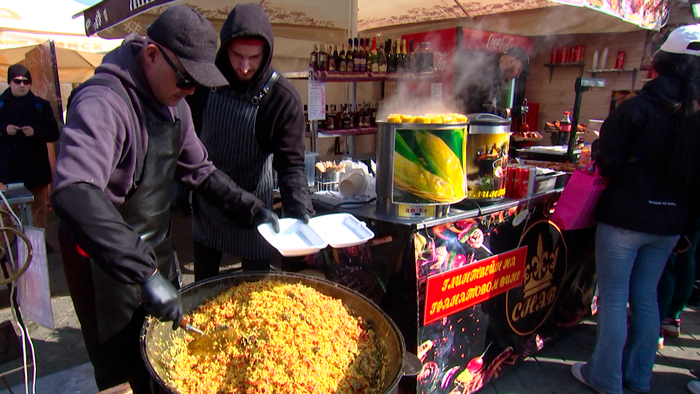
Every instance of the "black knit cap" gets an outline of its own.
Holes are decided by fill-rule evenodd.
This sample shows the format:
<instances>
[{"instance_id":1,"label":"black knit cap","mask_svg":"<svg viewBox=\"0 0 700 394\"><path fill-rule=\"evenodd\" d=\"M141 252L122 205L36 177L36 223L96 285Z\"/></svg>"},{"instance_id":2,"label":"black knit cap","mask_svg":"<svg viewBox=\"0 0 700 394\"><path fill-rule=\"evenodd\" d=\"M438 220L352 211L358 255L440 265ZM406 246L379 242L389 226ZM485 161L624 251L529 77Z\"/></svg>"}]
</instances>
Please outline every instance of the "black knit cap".
<instances>
[{"instance_id":1,"label":"black knit cap","mask_svg":"<svg viewBox=\"0 0 700 394\"><path fill-rule=\"evenodd\" d=\"M529 60L529 56L527 52L523 48L517 47L513 47L505 51L504 55L511 56L521 61L523 70L522 73L526 74L530 74Z\"/></svg>"},{"instance_id":2,"label":"black knit cap","mask_svg":"<svg viewBox=\"0 0 700 394\"><path fill-rule=\"evenodd\" d=\"M177 57L189 75L200 84L209 87L223 86L229 83L214 64L217 50L217 32L211 23L203 16L194 10L184 5L175 5L163 12L147 29L147 36L154 41L173 52Z\"/></svg>"},{"instance_id":3,"label":"black knit cap","mask_svg":"<svg viewBox=\"0 0 700 394\"><path fill-rule=\"evenodd\" d=\"M8 68L7 74L8 76L7 84L11 83L11 80L18 77L25 77L31 82L32 80L30 72L26 67L20 64L14 64Z\"/></svg>"}]
</instances>

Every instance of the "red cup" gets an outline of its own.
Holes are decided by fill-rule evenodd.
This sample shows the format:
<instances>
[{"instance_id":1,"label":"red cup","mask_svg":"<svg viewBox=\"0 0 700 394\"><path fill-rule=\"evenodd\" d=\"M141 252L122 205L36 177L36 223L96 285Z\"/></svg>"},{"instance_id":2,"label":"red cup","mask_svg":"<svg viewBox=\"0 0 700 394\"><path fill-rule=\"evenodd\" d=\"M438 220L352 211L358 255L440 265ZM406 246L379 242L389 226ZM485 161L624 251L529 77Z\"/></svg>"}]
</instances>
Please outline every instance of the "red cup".
<instances>
[{"instance_id":1,"label":"red cup","mask_svg":"<svg viewBox=\"0 0 700 394\"><path fill-rule=\"evenodd\" d=\"M555 63L559 63L560 57L560 51L558 47L553 47L552 50L551 54L550 63L555 64Z\"/></svg>"},{"instance_id":2,"label":"red cup","mask_svg":"<svg viewBox=\"0 0 700 394\"><path fill-rule=\"evenodd\" d=\"M625 54L625 52L623 51L619 51L617 54L615 65L615 69L622 69L624 64Z\"/></svg>"},{"instance_id":3,"label":"red cup","mask_svg":"<svg viewBox=\"0 0 700 394\"><path fill-rule=\"evenodd\" d=\"M561 63L567 63L570 61L570 57L569 53L570 51L569 47L564 46L560 48L560 52L559 61Z\"/></svg>"}]
</instances>

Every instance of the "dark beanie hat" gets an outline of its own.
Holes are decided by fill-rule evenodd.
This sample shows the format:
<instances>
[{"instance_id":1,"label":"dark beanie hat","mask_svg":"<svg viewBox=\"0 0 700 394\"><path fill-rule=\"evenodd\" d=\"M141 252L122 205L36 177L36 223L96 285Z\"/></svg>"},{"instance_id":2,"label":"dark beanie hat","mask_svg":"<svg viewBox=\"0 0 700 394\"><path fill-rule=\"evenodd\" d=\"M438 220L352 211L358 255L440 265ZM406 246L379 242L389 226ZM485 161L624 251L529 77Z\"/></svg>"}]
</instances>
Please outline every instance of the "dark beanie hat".
<instances>
[{"instance_id":1,"label":"dark beanie hat","mask_svg":"<svg viewBox=\"0 0 700 394\"><path fill-rule=\"evenodd\" d=\"M25 77L31 82L32 80L31 75L28 69L24 66L20 64L14 64L8 68L8 78L7 83L10 84L11 80L17 77Z\"/></svg>"}]
</instances>

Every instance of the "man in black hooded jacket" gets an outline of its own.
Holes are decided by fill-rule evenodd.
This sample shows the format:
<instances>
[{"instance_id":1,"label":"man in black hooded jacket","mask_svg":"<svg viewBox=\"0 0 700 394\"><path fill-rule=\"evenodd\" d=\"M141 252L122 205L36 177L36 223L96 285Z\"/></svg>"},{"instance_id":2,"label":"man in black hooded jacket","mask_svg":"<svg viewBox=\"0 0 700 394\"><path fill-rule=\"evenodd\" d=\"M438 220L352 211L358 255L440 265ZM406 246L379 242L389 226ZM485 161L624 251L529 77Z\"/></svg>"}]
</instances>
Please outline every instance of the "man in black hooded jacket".
<instances>
[{"instance_id":1,"label":"man in black hooded jacket","mask_svg":"<svg viewBox=\"0 0 700 394\"><path fill-rule=\"evenodd\" d=\"M30 190L35 199L31 205L33 224L45 229L48 203L48 192L52 177L47 145L48 142L56 142L59 138L59 128L49 102L31 93L32 77L28 69L19 63L8 67L8 88L0 97L0 182L5 184L22 182Z\"/></svg>"},{"instance_id":2,"label":"man in black hooded jacket","mask_svg":"<svg viewBox=\"0 0 700 394\"><path fill-rule=\"evenodd\" d=\"M238 4L229 15L220 32L221 45L217 54L216 64L231 86L214 89L198 89L190 99L195 126L215 166L226 173L241 187L254 194L270 207L272 203L273 167L277 174L284 215L307 221L314 211L310 201L304 166L304 142L305 122L301 99L293 86L282 76L273 70L271 63L274 38L269 18L260 4ZM195 280L201 280L218 274L222 252L241 258L244 271L269 270L269 246L256 230L245 229L221 215L217 209L195 193L193 197L193 227Z\"/></svg>"}]
</instances>

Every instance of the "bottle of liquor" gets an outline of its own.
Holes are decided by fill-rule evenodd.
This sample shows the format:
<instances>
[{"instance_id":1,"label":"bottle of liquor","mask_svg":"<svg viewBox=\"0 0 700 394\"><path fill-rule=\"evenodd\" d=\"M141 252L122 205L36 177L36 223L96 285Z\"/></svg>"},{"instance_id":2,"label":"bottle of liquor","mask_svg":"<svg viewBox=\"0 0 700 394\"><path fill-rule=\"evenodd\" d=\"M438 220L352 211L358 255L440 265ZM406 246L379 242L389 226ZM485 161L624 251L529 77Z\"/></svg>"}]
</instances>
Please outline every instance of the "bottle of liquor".
<instances>
[{"instance_id":1,"label":"bottle of liquor","mask_svg":"<svg viewBox=\"0 0 700 394\"><path fill-rule=\"evenodd\" d=\"M337 46L330 45L329 49L328 60L328 71L337 71L337 59L338 57Z\"/></svg>"},{"instance_id":2,"label":"bottle of liquor","mask_svg":"<svg viewBox=\"0 0 700 394\"><path fill-rule=\"evenodd\" d=\"M378 110L378 104L377 102L373 102L370 109L370 125L371 127L375 127L377 126L376 122L376 118Z\"/></svg>"},{"instance_id":3,"label":"bottle of liquor","mask_svg":"<svg viewBox=\"0 0 700 394\"><path fill-rule=\"evenodd\" d=\"M359 40L360 44L359 50L360 72L366 72L367 70L366 65L367 67L367 58L365 48L365 42L364 38L360 38Z\"/></svg>"},{"instance_id":4,"label":"bottle of liquor","mask_svg":"<svg viewBox=\"0 0 700 394\"><path fill-rule=\"evenodd\" d=\"M372 44L371 53L370 51L371 63L371 71L374 72L379 72L379 63L377 45L376 41L376 37L373 37Z\"/></svg>"},{"instance_id":5,"label":"bottle of liquor","mask_svg":"<svg viewBox=\"0 0 700 394\"><path fill-rule=\"evenodd\" d=\"M361 51L359 47L359 40L358 38L354 38L353 43L353 71L358 72L360 71L360 67L361 62L360 58L361 54Z\"/></svg>"},{"instance_id":6,"label":"bottle of liquor","mask_svg":"<svg viewBox=\"0 0 700 394\"><path fill-rule=\"evenodd\" d=\"M354 109L352 113L353 125L353 127L357 128L360 127L360 117L361 113L359 104L356 104Z\"/></svg>"},{"instance_id":7,"label":"bottle of liquor","mask_svg":"<svg viewBox=\"0 0 700 394\"><path fill-rule=\"evenodd\" d=\"M322 71L326 71L328 66L328 55L326 51L325 45L323 43L319 44L318 61L318 70Z\"/></svg>"},{"instance_id":8,"label":"bottle of liquor","mask_svg":"<svg viewBox=\"0 0 700 394\"><path fill-rule=\"evenodd\" d=\"M310 55L310 60L309 67L314 70L318 70L318 48L316 44L315 43L313 49Z\"/></svg>"},{"instance_id":9,"label":"bottle of liquor","mask_svg":"<svg viewBox=\"0 0 700 394\"><path fill-rule=\"evenodd\" d=\"M407 71L416 72L416 64L414 54L414 41L410 40L409 44L408 63Z\"/></svg>"},{"instance_id":10,"label":"bottle of liquor","mask_svg":"<svg viewBox=\"0 0 700 394\"><path fill-rule=\"evenodd\" d=\"M342 46L341 51L338 55L338 60L336 65L338 69L338 71L343 72L347 71L346 64L346 60L345 43L343 43Z\"/></svg>"},{"instance_id":11,"label":"bottle of liquor","mask_svg":"<svg viewBox=\"0 0 700 394\"><path fill-rule=\"evenodd\" d=\"M344 105L344 110L342 115L341 124L341 128L344 129L351 129L352 127L353 119L351 113L351 108L349 104Z\"/></svg>"},{"instance_id":12,"label":"bottle of liquor","mask_svg":"<svg viewBox=\"0 0 700 394\"><path fill-rule=\"evenodd\" d=\"M386 50L387 68L387 72L390 73L394 73L396 70L395 56L393 52L393 48L392 41L391 39L388 39L386 43L386 47L385 52Z\"/></svg>"},{"instance_id":13,"label":"bottle of liquor","mask_svg":"<svg viewBox=\"0 0 700 394\"><path fill-rule=\"evenodd\" d=\"M350 72L354 71L354 56L352 48L353 47L352 42L354 41L350 38L349 40L348 38L348 48L346 52L346 72Z\"/></svg>"},{"instance_id":14,"label":"bottle of liquor","mask_svg":"<svg viewBox=\"0 0 700 394\"><path fill-rule=\"evenodd\" d=\"M409 71L408 57L407 50L407 40L403 38L402 42L401 57L400 61L402 66L400 71L407 72Z\"/></svg>"},{"instance_id":15,"label":"bottle of liquor","mask_svg":"<svg viewBox=\"0 0 700 394\"><path fill-rule=\"evenodd\" d=\"M333 130L335 129L336 113L335 105L330 105L330 110L326 112L326 129L329 130Z\"/></svg>"},{"instance_id":16,"label":"bottle of liquor","mask_svg":"<svg viewBox=\"0 0 700 394\"><path fill-rule=\"evenodd\" d=\"M385 45L382 37L380 40L377 56L378 70L380 72L387 72L387 57L386 57L384 49Z\"/></svg>"}]
</instances>

